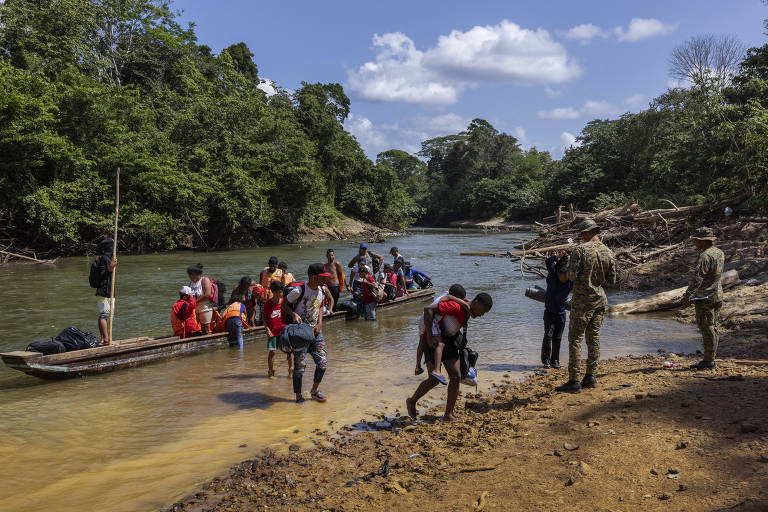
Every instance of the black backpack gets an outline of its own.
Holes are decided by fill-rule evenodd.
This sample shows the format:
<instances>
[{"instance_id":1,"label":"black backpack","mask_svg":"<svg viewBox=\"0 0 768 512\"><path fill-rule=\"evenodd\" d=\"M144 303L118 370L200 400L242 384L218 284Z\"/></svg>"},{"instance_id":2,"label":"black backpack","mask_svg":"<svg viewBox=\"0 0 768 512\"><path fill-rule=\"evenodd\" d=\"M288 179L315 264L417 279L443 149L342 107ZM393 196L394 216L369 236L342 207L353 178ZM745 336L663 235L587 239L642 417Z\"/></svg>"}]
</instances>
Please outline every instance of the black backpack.
<instances>
[{"instance_id":1,"label":"black backpack","mask_svg":"<svg viewBox=\"0 0 768 512\"><path fill-rule=\"evenodd\" d=\"M98 268L98 264L99 260L93 262L90 268L89 279L89 283L91 287L95 288L99 288L101 282L101 278L100 273Z\"/></svg>"},{"instance_id":2,"label":"black backpack","mask_svg":"<svg viewBox=\"0 0 768 512\"><path fill-rule=\"evenodd\" d=\"M227 302L225 298L226 294L226 287L223 282L215 281L215 285L217 286L218 292L218 303L213 305L219 309L221 309L227 306ZM212 285L214 282L212 279Z\"/></svg>"}]
</instances>

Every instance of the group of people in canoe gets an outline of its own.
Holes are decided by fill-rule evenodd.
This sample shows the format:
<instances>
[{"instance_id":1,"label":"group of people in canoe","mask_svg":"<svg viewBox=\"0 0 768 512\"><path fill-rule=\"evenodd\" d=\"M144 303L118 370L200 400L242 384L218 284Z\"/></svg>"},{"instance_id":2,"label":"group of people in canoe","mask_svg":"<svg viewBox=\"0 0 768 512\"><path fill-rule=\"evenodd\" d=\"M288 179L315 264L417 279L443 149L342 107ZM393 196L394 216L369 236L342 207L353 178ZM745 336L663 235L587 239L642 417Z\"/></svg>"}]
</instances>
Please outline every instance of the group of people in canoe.
<instances>
[{"instance_id":1,"label":"group of people in canoe","mask_svg":"<svg viewBox=\"0 0 768 512\"><path fill-rule=\"evenodd\" d=\"M348 264L349 274L348 278L333 249L327 249L325 263L312 263L307 270L308 281L297 282L285 263L273 255L255 280L247 276L241 278L226 300L226 285L205 273L201 263L187 267L189 283L181 287L179 298L171 309L171 324L174 334L180 338L215 333L228 333L230 342L242 346L244 329L263 324L266 333L268 354L268 377L275 378L274 362L278 349L286 352L289 376L293 379L297 402L303 402L302 379L308 354L313 358L316 367L310 398L324 402L325 396L318 390L327 366L327 354L322 333L322 319L337 310L352 313L368 320L376 320L376 305L404 296L415 290L433 287L429 275L412 268L396 247L391 247L392 264L384 263L384 257L369 250L366 243L361 243L357 253ZM289 341L281 342L286 326L306 324L311 328L311 334L299 348L291 347ZM343 301L340 296L346 289L352 297Z\"/></svg>"}]
</instances>

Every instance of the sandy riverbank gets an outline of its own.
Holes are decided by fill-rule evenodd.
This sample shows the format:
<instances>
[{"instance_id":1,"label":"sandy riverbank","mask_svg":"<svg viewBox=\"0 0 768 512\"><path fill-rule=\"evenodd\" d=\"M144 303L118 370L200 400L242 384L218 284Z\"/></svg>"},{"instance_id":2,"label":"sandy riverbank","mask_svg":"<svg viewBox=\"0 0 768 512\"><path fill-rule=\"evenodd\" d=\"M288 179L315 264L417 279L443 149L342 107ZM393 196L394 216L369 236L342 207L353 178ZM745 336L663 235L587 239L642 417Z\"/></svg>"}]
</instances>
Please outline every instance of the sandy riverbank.
<instances>
[{"instance_id":1,"label":"sandy riverbank","mask_svg":"<svg viewBox=\"0 0 768 512\"><path fill-rule=\"evenodd\" d=\"M695 353L684 356L662 352L601 362L598 388L573 395L554 393L554 387L566 379L566 370L543 372L516 383L507 377L494 393L474 394L465 387L458 411L462 424L444 424L429 414L416 423L402 417L384 418L369 433L350 427L335 432L316 431L315 449L284 454L268 453L235 466L229 474L204 485L199 492L172 506L169 510L325 510L329 511L418 510L711 510L760 511L768 509L768 413L768 350L765 346L768 318L759 310L768 304L768 284L738 288L729 293L717 370L694 373L683 368L699 359ZM679 369L663 369L665 360L680 365Z\"/></svg>"},{"instance_id":2,"label":"sandy riverbank","mask_svg":"<svg viewBox=\"0 0 768 512\"><path fill-rule=\"evenodd\" d=\"M467 220L453 221L448 224L452 228L475 229L482 229L496 232L503 231L534 231L534 226L532 223L518 222L508 222L501 218L493 218L486 220Z\"/></svg>"}]
</instances>

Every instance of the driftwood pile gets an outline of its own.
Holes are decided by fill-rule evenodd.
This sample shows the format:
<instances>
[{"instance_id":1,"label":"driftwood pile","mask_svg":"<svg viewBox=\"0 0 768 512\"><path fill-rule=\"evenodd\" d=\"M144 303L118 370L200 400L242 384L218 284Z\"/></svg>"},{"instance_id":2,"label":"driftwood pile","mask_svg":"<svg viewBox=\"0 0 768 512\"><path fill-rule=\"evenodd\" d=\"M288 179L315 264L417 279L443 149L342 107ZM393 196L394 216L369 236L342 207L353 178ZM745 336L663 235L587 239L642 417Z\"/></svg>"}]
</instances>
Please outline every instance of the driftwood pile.
<instances>
[{"instance_id":1,"label":"driftwood pile","mask_svg":"<svg viewBox=\"0 0 768 512\"><path fill-rule=\"evenodd\" d=\"M680 207L667 200L671 208L645 210L633 200L620 207L593 213L581 212L571 207L567 209L560 207L554 215L535 223L540 236L519 246L522 251L510 251L492 255L509 257L519 264L521 276L546 277L546 272L542 264L546 257L561 250L573 248L579 241L579 225L588 218L595 220L601 227L600 239L615 252L619 287L635 287L630 278L633 270L643 265L653 264L664 259L674 259L694 250L689 238L692 231L706 221L714 219L727 223L739 222L736 218L725 214L726 208L736 206L753 195L747 191L702 205ZM755 250L760 250L757 246L764 242L745 240L723 240L721 235L718 245L730 243L739 247L755 245ZM748 222L765 222L759 218L744 218Z\"/></svg>"}]
</instances>

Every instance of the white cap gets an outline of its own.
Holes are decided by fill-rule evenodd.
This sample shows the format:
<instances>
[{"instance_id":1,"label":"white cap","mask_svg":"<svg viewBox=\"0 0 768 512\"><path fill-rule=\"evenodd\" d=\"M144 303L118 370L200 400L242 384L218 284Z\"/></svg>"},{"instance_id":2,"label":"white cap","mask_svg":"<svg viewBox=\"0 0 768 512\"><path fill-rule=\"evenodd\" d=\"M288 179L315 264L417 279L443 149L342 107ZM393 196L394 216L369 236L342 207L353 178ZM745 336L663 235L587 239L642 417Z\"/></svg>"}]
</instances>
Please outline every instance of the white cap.
<instances>
[{"instance_id":1,"label":"white cap","mask_svg":"<svg viewBox=\"0 0 768 512\"><path fill-rule=\"evenodd\" d=\"M182 286L181 291L180 289L180 294L187 295L191 295L193 294L192 289L188 286Z\"/></svg>"}]
</instances>

